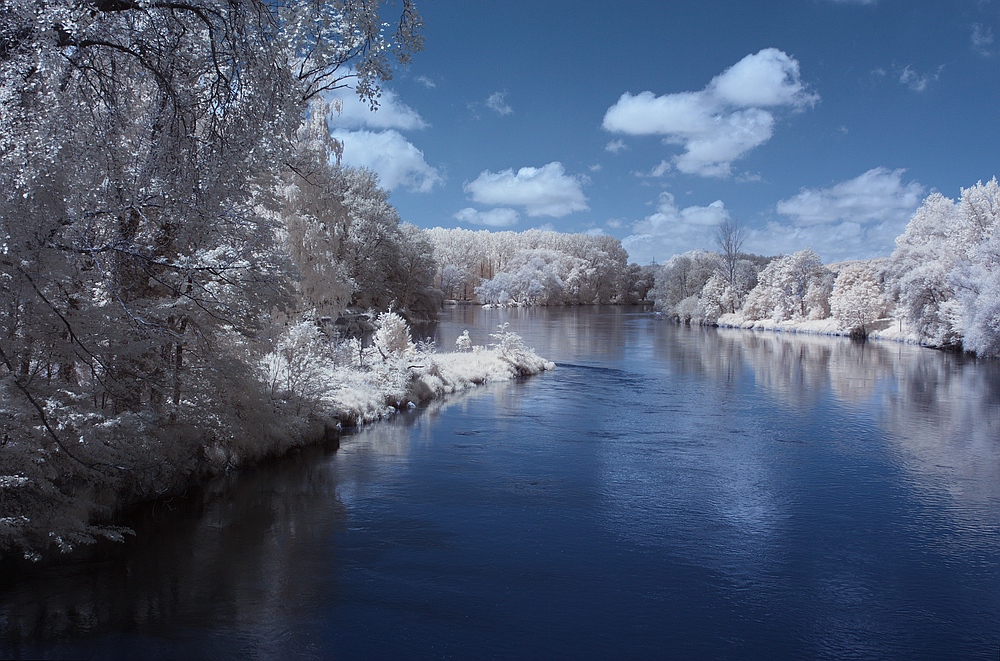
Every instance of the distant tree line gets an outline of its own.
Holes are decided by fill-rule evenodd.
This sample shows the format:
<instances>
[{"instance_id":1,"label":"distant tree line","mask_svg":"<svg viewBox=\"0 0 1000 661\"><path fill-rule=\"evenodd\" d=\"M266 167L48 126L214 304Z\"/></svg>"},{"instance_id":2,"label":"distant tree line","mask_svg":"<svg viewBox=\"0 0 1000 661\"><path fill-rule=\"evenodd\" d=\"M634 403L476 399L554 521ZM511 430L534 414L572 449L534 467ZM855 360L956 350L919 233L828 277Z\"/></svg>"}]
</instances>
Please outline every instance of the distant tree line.
<instances>
[{"instance_id":1,"label":"distant tree line","mask_svg":"<svg viewBox=\"0 0 1000 661\"><path fill-rule=\"evenodd\" d=\"M628 256L619 239L607 235L573 234L536 230L517 232L435 228L426 231L438 266L436 282L447 300L500 305L562 305L639 303L644 300L653 283L653 269L628 263Z\"/></svg>"},{"instance_id":2,"label":"distant tree line","mask_svg":"<svg viewBox=\"0 0 1000 661\"><path fill-rule=\"evenodd\" d=\"M937 347L959 347L982 356L1000 357L1000 234L996 231L1000 217L1000 186L995 178L962 190L957 202L938 193L930 194L913 215L890 257L824 265L813 251L807 249L786 256L764 257L741 253L743 230L729 221L720 226L718 237L719 252L695 251L675 256L657 270L652 296L658 309L679 321L709 324L722 322L736 325L762 320L781 322L834 319L842 330L858 337L894 325L906 336L922 344Z\"/></svg>"}]
</instances>

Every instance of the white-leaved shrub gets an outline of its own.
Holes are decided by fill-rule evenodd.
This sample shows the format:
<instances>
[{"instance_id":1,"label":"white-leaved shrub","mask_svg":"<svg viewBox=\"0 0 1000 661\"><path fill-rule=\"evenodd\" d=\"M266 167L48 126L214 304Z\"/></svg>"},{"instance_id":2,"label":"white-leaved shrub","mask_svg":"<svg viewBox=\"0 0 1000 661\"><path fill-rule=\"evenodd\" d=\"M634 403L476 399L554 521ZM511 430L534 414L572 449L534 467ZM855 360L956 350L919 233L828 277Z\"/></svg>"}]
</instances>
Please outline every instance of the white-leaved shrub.
<instances>
[{"instance_id":1,"label":"white-leaved shrub","mask_svg":"<svg viewBox=\"0 0 1000 661\"><path fill-rule=\"evenodd\" d=\"M391 311L378 314L375 322L376 330L372 338L372 345L384 361L392 357L400 357L406 355L414 355L416 348L415 344L411 340L409 327L403 318L397 313Z\"/></svg>"}]
</instances>

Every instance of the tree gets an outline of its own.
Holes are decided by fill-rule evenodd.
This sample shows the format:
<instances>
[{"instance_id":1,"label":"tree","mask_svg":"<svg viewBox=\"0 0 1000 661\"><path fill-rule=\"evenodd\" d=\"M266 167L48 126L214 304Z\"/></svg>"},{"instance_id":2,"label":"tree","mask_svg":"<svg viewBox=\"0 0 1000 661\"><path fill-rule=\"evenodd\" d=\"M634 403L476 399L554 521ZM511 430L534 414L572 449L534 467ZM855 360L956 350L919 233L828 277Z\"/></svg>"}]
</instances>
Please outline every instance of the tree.
<instances>
[{"instance_id":1,"label":"tree","mask_svg":"<svg viewBox=\"0 0 1000 661\"><path fill-rule=\"evenodd\" d=\"M347 239L345 228L348 211L344 204L342 171L330 161L340 146L331 136L327 120L330 107L321 101L311 103L310 115L298 128L284 172L283 203L280 213L283 239L290 259L297 272L298 314L311 319L336 318L350 305L357 287L348 264L343 258Z\"/></svg>"},{"instance_id":2,"label":"tree","mask_svg":"<svg viewBox=\"0 0 1000 661\"><path fill-rule=\"evenodd\" d=\"M436 279L452 298L471 301L474 296L488 296L491 300L504 297L503 304L511 295L522 303L543 304L602 304L625 301L630 285L626 280L627 254L618 239L605 235L572 234L535 230L520 232L495 232L434 228L425 232L434 246L434 255L439 270ZM535 274L538 284L531 295L525 296L533 277L525 269L526 254L541 258L547 265L542 267L536 262ZM555 295L551 286L553 281L540 271L548 271L562 283ZM525 280L520 287L509 280L518 270L523 272L514 280ZM499 295L505 292L508 298Z\"/></svg>"},{"instance_id":3,"label":"tree","mask_svg":"<svg viewBox=\"0 0 1000 661\"><path fill-rule=\"evenodd\" d=\"M433 285L438 268L433 256L433 247L423 231L410 223L402 223L400 227L398 256L394 264L390 265L390 281L393 288L394 299L400 313L411 322L435 320L444 298L442 291Z\"/></svg>"},{"instance_id":4,"label":"tree","mask_svg":"<svg viewBox=\"0 0 1000 661\"><path fill-rule=\"evenodd\" d=\"M176 476L197 468L197 449L207 443L234 443L261 409L252 399L262 393L253 371L258 339L279 309L291 303L285 251L280 247L279 176L291 159L290 137L302 120L305 100L354 80L361 97L377 101L379 81L389 79L391 54L403 62L421 45L419 16L409 0L404 0L394 39L387 35L383 3L238 0L135 1L131 0L13 0L0 7L0 266L0 354L4 443L2 474L24 476L32 497L2 500L0 544L48 544L47 531L69 544L90 539L89 504L83 501L72 516L52 518L82 485L97 484L106 492L139 498L175 483ZM14 525L30 502L38 507L28 527Z\"/></svg>"},{"instance_id":5,"label":"tree","mask_svg":"<svg viewBox=\"0 0 1000 661\"><path fill-rule=\"evenodd\" d=\"M963 189L959 209L962 225L961 257L957 260L950 277L960 309L963 347L980 355L1000 357L1000 234L996 231L1000 223L1000 186L995 178L985 184L981 182L968 189Z\"/></svg>"},{"instance_id":6,"label":"tree","mask_svg":"<svg viewBox=\"0 0 1000 661\"><path fill-rule=\"evenodd\" d=\"M823 266L816 252L806 249L772 260L758 275L758 284L749 294L743 308L744 314L750 319L770 318L776 321L795 319L819 319L829 316L829 298L833 282L833 274Z\"/></svg>"},{"instance_id":7,"label":"tree","mask_svg":"<svg viewBox=\"0 0 1000 661\"><path fill-rule=\"evenodd\" d=\"M646 301L649 293L653 288L655 280L655 274L658 269L655 265L646 265L642 266L630 262L627 266L624 274L622 290L624 303L635 304Z\"/></svg>"},{"instance_id":8,"label":"tree","mask_svg":"<svg viewBox=\"0 0 1000 661\"><path fill-rule=\"evenodd\" d=\"M394 356L398 357L415 353L416 347L410 336L410 330L404 319L397 313L389 311L378 315L375 322L376 330L372 339L372 345L384 361Z\"/></svg>"},{"instance_id":9,"label":"tree","mask_svg":"<svg viewBox=\"0 0 1000 661\"><path fill-rule=\"evenodd\" d=\"M721 266L725 281L731 292L736 293L740 291L738 274L743 245L746 238L746 231L742 224L738 221L728 217L719 223L716 230L716 243L720 251L722 265ZM731 296L728 312L735 312L738 306L737 301L738 296Z\"/></svg>"},{"instance_id":10,"label":"tree","mask_svg":"<svg viewBox=\"0 0 1000 661\"><path fill-rule=\"evenodd\" d=\"M839 322L841 329L849 331L852 336L867 337L873 323L885 313L885 304L878 274L870 263L861 262L849 264L843 267L835 279L830 299L830 307L833 315Z\"/></svg>"},{"instance_id":11,"label":"tree","mask_svg":"<svg viewBox=\"0 0 1000 661\"><path fill-rule=\"evenodd\" d=\"M896 247L890 259L896 298L904 318L912 325L921 341L939 346L954 344L961 339L960 323L955 295L950 276L963 249L955 240L960 222L959 213L954 201L937 192L927 197L911 218L902 234L896 240Z\"/></svg>"},{"instance_id":12,"label":"tree","mask_svg":"<svg viewBox=\"0 0 1000 661\"><path fill-rule=\"evenodd\" d=\"M689 311L697 307L697 298L714 272L719 269L719 258L717 254L703 251L692 251L679 255L672 256L660 269L655 278L654 299L656 308L668 314L676 314L676 305L691 297L695 297L695 303L687 305L685 309Z\"/></svg>"},{"instance_id":13,"label":"tree","mask_svg":"<svg viewBox=\"0 0 1000 661\"><path fill-rule=\"evenodd\" d=\"M989 355L995 352L993 336L996 323L993 319L993 274L997 268L996 228L1000 220L1000 185L994 178L985 184L981 182L962 191L958 204L938 193L928 196L910 219L904 232L896 241L896 248L891 258L895 294L904 318L915 328L919 341L936 346L954 346L961 343L971 350Z\"/></svg>"}]
</instances>

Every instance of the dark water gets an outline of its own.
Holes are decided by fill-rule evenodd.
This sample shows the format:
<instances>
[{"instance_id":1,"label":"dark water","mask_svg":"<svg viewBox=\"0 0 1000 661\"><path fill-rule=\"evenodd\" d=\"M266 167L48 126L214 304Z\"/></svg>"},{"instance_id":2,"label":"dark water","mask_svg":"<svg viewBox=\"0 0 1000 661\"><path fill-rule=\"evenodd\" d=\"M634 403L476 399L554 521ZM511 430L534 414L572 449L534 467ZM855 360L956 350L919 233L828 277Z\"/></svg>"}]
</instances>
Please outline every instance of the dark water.
<instances>
[{"instance_id":1,"label":"dark water","mask_svg":"<svg viewBox=\"0 0 1000 661\"><path fill-rule=\"evenodd\" d=\"M494 325L505 320L559 368L524 382L489 386L344 438L340 450L313 448L283 462L219 483L201 497L165 505L145 517L125 553L50 569L0 589L0 656L144 658L451 658L1000 659L1000 365L900 345L683 328L623 309L485 311L459 307L439 328L438 345L447 350L465 327L480 344Z\"/></svg>"}]
</instances>

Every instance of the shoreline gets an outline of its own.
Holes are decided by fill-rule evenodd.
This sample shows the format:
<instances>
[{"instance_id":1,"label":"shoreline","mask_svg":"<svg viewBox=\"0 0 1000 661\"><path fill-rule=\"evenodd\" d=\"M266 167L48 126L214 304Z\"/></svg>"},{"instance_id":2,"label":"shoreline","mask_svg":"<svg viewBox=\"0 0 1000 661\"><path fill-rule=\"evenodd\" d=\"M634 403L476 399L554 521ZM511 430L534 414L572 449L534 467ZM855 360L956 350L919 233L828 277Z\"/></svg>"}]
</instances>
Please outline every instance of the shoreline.
<instances>
[{"instance_id":1,"label":"shoreline","mask_svg":"<svg viewBox=\"0 0 1000 661\"><path fill-rule=\"evenodd\" d=\"M747 320L734 313L727 313L720 316L719 321L708 323L699 320L698 325L737 330L763 331L768 332L845 338L854 339L850 331L841 328L837 320L832 317L818 319L775 321L771 319ZM954 347L942 347L920 342L916 333L899 330L899 319L883 319L875 322L873 330L864 337L865 340L875 340L909 345L938 350L952 350ZM678 323L685 323L679 320L674 320Z\"/></svg>"},{"instance_id":2,"label":"shoreline","mask_svg":"<svg viewBox=\"0 0 1000 661\"><path fill-rule=\"evenodd\" d=\"M162 471L154 476L137 469L123 469L117 480L132 480L127 489L118 483L103 484L71 463L67 464L66 482L74 485L71 492L54 502L21 487L31 487L31 480L23 480L17 488L23 498L19 525L23 536L0 550L0 563L12 568L67 563L88 555L88 550L113 542L120 543L136 532L127 526L128 513L144 506L180 497L222 476L262 466L308 447L338 445L345 431L389 418L402 410L420 408L431 402L487 384L514 380L554 369L555 365L525 346L517 334L500 332L495 345L448 353L408 351L390 354L365 366L337 366L321 360L312 361L313 377L321 380L321 389L270 397L270 411L246 412L259 422L243 421L257 433L248 439L237 429L223 437L213 437L210 428L185 430L197 436L182 449L175 447L161 453ZM89 522L84 530L62 534L51 532L74 507ZM172 432L163 426L158 431L169 438Z\"/></svg>"}]
</instances>

